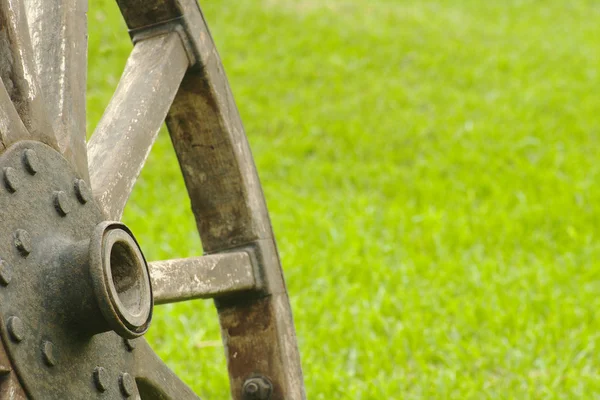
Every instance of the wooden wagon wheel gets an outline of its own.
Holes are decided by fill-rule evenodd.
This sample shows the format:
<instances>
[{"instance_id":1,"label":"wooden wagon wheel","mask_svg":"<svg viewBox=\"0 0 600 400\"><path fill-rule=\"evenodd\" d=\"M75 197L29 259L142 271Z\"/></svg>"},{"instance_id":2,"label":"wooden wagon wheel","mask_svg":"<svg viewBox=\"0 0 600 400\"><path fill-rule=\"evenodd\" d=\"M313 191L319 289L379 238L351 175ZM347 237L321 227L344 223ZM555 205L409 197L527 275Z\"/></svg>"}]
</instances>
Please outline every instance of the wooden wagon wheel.
<instances>
[{"instance_id":1,"label":"wooden wagon wheel","mask_svg":"<svg viewBox=\"0 0 600 400\"><path fill-rule=\"evenodd\" d=\"M197 298L215 298L228 364L233 399L301 399L305 397L290 307L266 206L244 131L216 49L196 0L117 0L135 43L120 83L89 143L85 133L86 41L86 0L0 0L0 213L0 398L79 399L104 398L189 399L198 397L163 364L141 336L149 327L153 305ZM165 119L179 160L206 256L147 263L131 231L118 221L160 127Z\"/></svg>"}]
</instances>

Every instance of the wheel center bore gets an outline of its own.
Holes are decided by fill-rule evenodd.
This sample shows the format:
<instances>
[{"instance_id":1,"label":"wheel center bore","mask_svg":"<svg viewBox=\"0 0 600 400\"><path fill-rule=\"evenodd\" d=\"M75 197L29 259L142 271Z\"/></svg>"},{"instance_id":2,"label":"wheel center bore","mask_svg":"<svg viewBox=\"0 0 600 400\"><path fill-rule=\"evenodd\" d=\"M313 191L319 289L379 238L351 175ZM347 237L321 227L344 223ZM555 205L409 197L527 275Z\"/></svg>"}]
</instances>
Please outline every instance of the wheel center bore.
<instances>
[{"instance_id":1,"label":"wheel center bore","mask_svg":"<svg viewBox=\"0 0 600 400\"><path fill-rule=\"evenodd\" d=\"M143 326L147 321L151 311L151 303L150 284L147 271L147 266L137 245L123 229L113 229L103 240L104 265L106 270L110 272L110 279L108 279L109 292L112 296L114 306L127 324L137 329Z\"/></svg>"},{"instance_id":2,"label":"wheel center bore","mask_svg":"<svg viewBox=\"0 0 600 400\"><path fill-rule=\"evenodd\" d=\"M97 303L109 327L123 337L132 338L139 336L146 332L151 320L153 304L153 300L150 280L147 264L139 247L132 234L122 223L103 222L97 226L90 240L89 251L89 270Z\"/></svg>"}]
</instances>

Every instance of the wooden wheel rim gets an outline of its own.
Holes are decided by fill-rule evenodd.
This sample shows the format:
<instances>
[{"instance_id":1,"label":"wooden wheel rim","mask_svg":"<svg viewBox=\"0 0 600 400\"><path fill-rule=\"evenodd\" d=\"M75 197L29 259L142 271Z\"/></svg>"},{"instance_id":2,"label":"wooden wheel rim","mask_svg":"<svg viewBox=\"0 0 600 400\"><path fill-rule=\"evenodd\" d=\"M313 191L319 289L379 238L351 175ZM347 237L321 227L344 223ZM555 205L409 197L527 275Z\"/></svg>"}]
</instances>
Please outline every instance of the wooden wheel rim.
<instances>
[{"instance_id":1,"label":"wooden wheel rim","mask_svg":"<svg viewBox=\"0 0 600 400\"><path fill-rule=\"evenodd\" d=\"M85 141L86 15L87 4L82 0L0 2L0 19L7 33L0 46L5 61L0 88L0 152L24 140L43 142L61 153L80 176L79 182L89 182L95 203L101 208L106 220L118 220L162 123L165 119L179 160L206 256L198 258L150 263L150 273L157 304L194 298L215 297L227 358L233 399L266 398L292 400L305 398L291 311L265 201L242 124L219 57L200 9L195 0L117 0L135 45L116 91L89 143ZM160 361L142 339L139 346L124 346L130 352L133 378L123 375L119 379L122 395L127 397L138 391L142 398L196 398ZM0 390L26 395L5 351L0 350L0 370L4 375ZM238 279L228 280L217 274L212 277L214 284L201 288L188 283L190 275L206 272L209 264L240 275ZM101 394L106 373L99 369L90 372L90 380ZM77 197L83 199L89 195L76 184ZM185 290L173 291L173 282L186 284Z\"/></svg>"}]
</instances>

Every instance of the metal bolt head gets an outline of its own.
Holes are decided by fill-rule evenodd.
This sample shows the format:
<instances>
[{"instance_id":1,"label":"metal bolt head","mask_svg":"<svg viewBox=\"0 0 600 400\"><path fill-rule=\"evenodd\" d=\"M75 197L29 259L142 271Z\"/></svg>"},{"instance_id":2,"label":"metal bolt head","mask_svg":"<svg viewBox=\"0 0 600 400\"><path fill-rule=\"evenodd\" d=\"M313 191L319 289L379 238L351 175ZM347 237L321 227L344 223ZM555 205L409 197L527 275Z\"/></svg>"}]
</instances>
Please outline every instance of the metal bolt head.
<instances>
[{"instance_id":1,"label":"metal bolt head","mask_svg":"<svg viewBox=\"0 0 600 400\"><path fill-rule=\"evenodd\" d=\"M79 179L75 180L74 185L76 196L78 200L81 204L85 204L89 201L90 201L92 197L92 193L89 187L86 182L82 179Z\"/></svg>"},{"instance_id":2,"label":"metal bolt head","mask_svg":"<svg viewBox=\"0 0 600 400\"><path fill-rule=\"evenodd\" d=\"M43 359L46 365L51 367L55 365L56 363L56 359L55 355L54 346L52 342L48 341L44 341L42 345L42 351Z\"/></svg>"},{"instance_id":3,"label":"metal bolt head","mask_svg":"<svg viewBox=\"0 0 600 400\"><path fill-rule=\"evenodd\" d=\"M12 193L16 192L21 185L21 180L18 172L14 168L10 167L5 167L3 170L4 185L9 192Z\"/></svg>"},{"instance_id":4,"label":"metal bolt head","mask_svg":"<svg viewBox=\"0 0 600 400\"><path fill-rule=\"evenodd\" d=\"M10 282L12 278L12 268L10 264L4 260L0 260L0 284L3 286L7 286Z\"/></svg>"},{"instance_id":5,"label":"metal bolt head","mask_svg":"<svg viewBox=\"0 0 600 400\"><path fill-rule=\"evenodd\" d=\"M64 191L55 191L54 194L54 205L57 211L60 215L64 217L69 213L71 209L71 205L67 196Z\"/></svg>"},{"instance_id":6,"label":"metal bolt head","mask_svg":"<svg viewBox=\"0 0 600 400\"><path fill-rule=\"evenodd\" d=\"M27 231L22 229L18 229L14 235L14 243L16 247L23 257L27 257L31 253L32 249L31 237Z\"/></svg>"},{"instance_id":7,"label":"metal bolt head","mask_svg":"<svg viewBox=\"0 0 600 400\"><path fill-rule=\"evenodd\" d=\"M11 338L15 342L20 342L24 339L25 333L25 329L21 319L15 316L8 317L7 326L8 332Z\"/></svg>"},{"instance_id":8,"label":"metal bolt head","mask_svg":"<svg viewBox=\"0 0 600 400\"><path fill-rule=\"evenodd\" d=\"M127 397L132 396L135 392L135 386L136 388L135 382L132 376L129 374L125 372L120 375L119 380L121 390L123 395Z\"/></svg>"},{"instance_id":9,"label":"metal bolt head","mask_svg":"<svg viewBox=\"0 0 600 400\"><path fill-rule=\"evenodd\" d=\"M246 400L269 400L271 396L273 390L271 382L267 378L263 377L254 377L248 379L244 382L243 389L243 398Z\"/></svg>"},{"instance_id":10,"label":"metal bolt head","mask_svg":"<svg viewBox=\"0 0 600 400\"><path fill-rule=\"evenodd\" d=\"M251 395L254 396L258 393L260 389L259 385L255 382L248 382L244 387L245 392L247 395Z\"/></svg>"},{"instance_id":11,"label":"metal bolt head","mask_svg":"<svg viewBox=\"0 0 600 400\"><path fill-rule=\"evenodd\" d=\"M35 151L31 149L26 149L23 155L23 162L25 166L25 168L29 174L34 175L38 172L39 168L39 160L37 155Z\"/></svg>"},{"instance_id":12,"label":"metal bolt head","mask_svg":"<svg viewBox=\"0 0 600 400\"><path fill-rule=\"evenodd\" d=\"M94 370L93 374L93 378L96 389L101 392L105 392L107 390L109 381L109 377L107 372L106 371L103 367L96 367Z\"/></svg>"}]
</instances>

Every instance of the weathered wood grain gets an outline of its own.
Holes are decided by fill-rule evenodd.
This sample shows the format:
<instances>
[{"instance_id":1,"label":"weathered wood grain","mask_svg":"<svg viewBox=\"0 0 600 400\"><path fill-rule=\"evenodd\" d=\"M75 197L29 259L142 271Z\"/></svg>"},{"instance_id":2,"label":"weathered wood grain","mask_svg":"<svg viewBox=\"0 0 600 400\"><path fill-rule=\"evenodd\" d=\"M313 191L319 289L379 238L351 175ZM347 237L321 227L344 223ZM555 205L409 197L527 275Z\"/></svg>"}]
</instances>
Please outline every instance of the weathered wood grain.
<instances>
[{"instance_id":1,"label":"weathered wood grain","mask_svg":"<svg viewBox=\"0 0 600 400\"><path fill-rule=\"evenodd\" d=\"M249 255L244 252L237 252L182 259L150 262L149 267L155 305L202 298L212 298L255 289L256 285L253 268Z\"/></svg>"},{"instance_id":2,"label":"weathered wood grain","mask_svg":"<svg viewBox=\"0 0 600 400\"><path fill-rule=\"evenodd\" d=\"M305 398L302 374L291 311L264 197L243 126L221 62L203 17L198 13L200 17L193 23L196 29L194 37L200 59L200 67L189 71L184 79L167 118L167 123L182 170L205 252L218 253L229 249L251 245L259 253L264 282L264 291L262 296L217 303L228 362L232 395L235 400L242 399L242 387L246 378L257 373L268 377L274 384L273 400L299 400ZM186 1L182 8L189 14L199 7L195 2Z\"/></svg>"},{"instance_id":3,"label":"weathered wood grain","mask_svg":"<svg viewBox=\"0 0 600 400\"><path fill-rule=\"evenodd\" d=\"M301 400L306 398L292 315L278 255L262 190L242 124L217 51L196 0L117 0L134 38L179 24L193 67L187 72L167 117L167 125L180 163L205 252L215 254L232 251L252 251L257 257L261 290L216 300L228 363L232 398L236 400L244 399L242 388L246 379L256 375L266 376L273 384L272 400ZM165 10L164 15L156 15L158 9Z\"/></svg>"},{"instance_id":4,"label":"weathered wood grain","mask_svg":"<svg viewBox=\"0 0 600 400\"><path fill-rule=\"evenodd\" d=\"M182 10L178 1L166 0L168 1L156 0L116 0L118 4L129 29L135 29L150 26L163 21L172 20L182 15Z\"/></svg>"},{"instance_id":5,"label":"weathered wood grain","mask_svg":"<svg viewBox=\"0 0 600 400\"><path fill-rule=\"evenodd\" d=\"M32 138L43 142L56 148L57 144L55 135L46 113L44 101L40 89L33 59L33 53L23 1L0 0L0 56L0 76L11 99L22 121L30 133Z\"/></svg>"},{"instance_id":6,"label":"weathered wood grain","mask_svg":"<svg viewBox=\"0 0 600 400\"><path fill-rule=\"evenodd\" d=\"M271 238L255 242L256 255L261 264L267 290L260 295L234 298L215 301L218 311L223 341L227 356L232 396L235 400L244 399L242 388L245 380L256 373L268 377L273 384L272 400L302 400L306 398L294 324L287 292L280 267L280 262L274 239Z\"/></svg>"},{"instance_id":7,"label":"weathered wood grain","mask_svg":"<svg viewBox=\"0 0 600 400\"><path fill-rule=\"evenodd\" d=\"M0 79L0 151L12 144L20 140L27 140L31 136L22 122L2 81Z\"/></svg>"},{"instance_id":8,"label":"weathered wood grain","mask_svg":"<svg viewBox=\"0 0 600 400\"><path fill-rule=\"evenodd\" d=\"M205 251L214 252L237 246L260 239L272 237L271 226L262 190L242 123L219 56L207 29L201 44L202 65L200 69L190 71L185 77L167 117L167 123L184 175Z\"/></svg>"},{"instance_id":9,"label":"weathered wood grain","mask_svg":"<svg viewBox=\"0 0 600 400\"><path fill-rule=\"evenodd\" d=\"M43 93L50 121L56 133L59 147L64 156L71 162L82 178L89 182L86 142L86 119L85 100L87 71L87 0L29 0L25 2L30 35L32 43L35 66L40 77L40 87Z\"/></svg>"},{"instance_id":10,"label":"weathered wood grain","mask_svg":"<svg viewBox=\"0 0 600 400\"><path fill-rule=\"evenodd\" d=\"M179 36L175 32L167 35L153 37L136 44L127 62L125 69L115 93L88 144L88 152L91 184L95 197L108 219L119 220L131 191L148 155L188 66L189 62Z\"/></svg>"}]
</instances>

